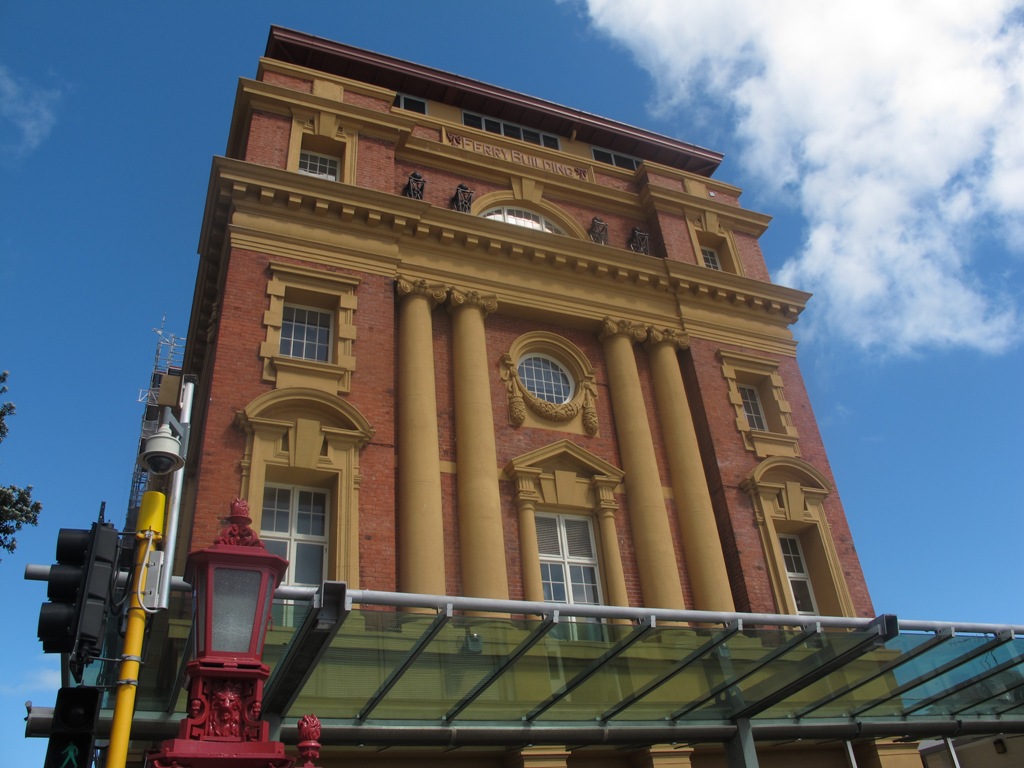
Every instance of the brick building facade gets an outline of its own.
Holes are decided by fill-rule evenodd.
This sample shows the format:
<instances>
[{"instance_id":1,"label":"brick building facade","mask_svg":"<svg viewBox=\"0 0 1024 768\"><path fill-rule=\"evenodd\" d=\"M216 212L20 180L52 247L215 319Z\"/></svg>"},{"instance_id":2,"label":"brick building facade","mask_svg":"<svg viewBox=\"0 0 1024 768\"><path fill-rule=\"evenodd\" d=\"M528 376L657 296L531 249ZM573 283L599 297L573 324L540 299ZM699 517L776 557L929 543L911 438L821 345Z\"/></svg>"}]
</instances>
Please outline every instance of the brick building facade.
<instances>
[{"instance_id":1,"label":"brick building facade","mask_svg":"<svg viewBox=\"0 0 1024 768\"><path fill-rule=\"evenodd\" d=\"M232 498L247 497L264 541L291 560L290 583L344 580L351 588L505 599L744 612L872 617L873 609L800 372L791 330L809 295L771 283L758 243L769 218L741 207L739 188L710 178L722 158L708 150L511 91L275 27L255 79L240 81L226 156L213 161L184 371L199 378L180 547L182 553L211 543ZM786 764L843 765L836 753Z\"/></svg>"}]
</instances>

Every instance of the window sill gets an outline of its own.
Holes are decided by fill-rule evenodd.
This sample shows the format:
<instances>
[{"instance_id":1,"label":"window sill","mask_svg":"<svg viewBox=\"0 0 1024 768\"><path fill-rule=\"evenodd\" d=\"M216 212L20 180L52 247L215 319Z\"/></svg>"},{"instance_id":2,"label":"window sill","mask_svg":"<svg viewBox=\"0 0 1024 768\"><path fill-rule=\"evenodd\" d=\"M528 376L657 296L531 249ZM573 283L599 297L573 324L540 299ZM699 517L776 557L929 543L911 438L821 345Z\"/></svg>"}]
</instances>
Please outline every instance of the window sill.
<instances>
[{"instance_id":1,"label":"window sill","mask_svg":"<svg viewBox=\"0 0 1024 768\"><path fill-rule=\"evenodd\" d=\"M777 433L747 429L742 431L745 447L754 452L760 458L779 456L795 458L800 456L798 440L795 436Z\"/></svg>"},{"instance_id":2,"label":"window sill","mask_svg":"<svg viewBox=\"0 0 1024 768\"><path fill-rule=\"evenodd\" d=\"M346 359L343 364L328 363L278 356L274 356L265 360L264 379L275 382L277 388L288 388L299 387L312 389L331 394L347 393L350 389L352 372L355 366L353 358Z\"/></svg>"}]
</instances>

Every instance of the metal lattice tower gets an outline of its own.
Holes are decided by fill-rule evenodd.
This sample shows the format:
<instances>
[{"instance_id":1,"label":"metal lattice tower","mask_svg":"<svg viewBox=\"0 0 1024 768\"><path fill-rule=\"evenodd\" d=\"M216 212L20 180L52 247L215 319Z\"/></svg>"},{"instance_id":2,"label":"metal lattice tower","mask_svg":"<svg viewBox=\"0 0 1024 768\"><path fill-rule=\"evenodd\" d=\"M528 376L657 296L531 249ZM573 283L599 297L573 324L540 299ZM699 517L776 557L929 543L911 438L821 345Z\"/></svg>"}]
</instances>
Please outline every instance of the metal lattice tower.
<instances>
[{"instance_id":1,"label":"metal lattice tower","mask_svg":"<svg viewBox=\"0 0 1024 768\"><path fill-rule=\"evenodd\" d=\"M139 390L138 401L144 404L139 441L139 448L141 452L143 442L156 431L159 425L160 409L158 402L159 389L165 375L169 374L180 375L182 366L185 338L165 331L166 315L163 315L160 327L152 329L158 336L149 386ZM141 465L136 464L133 470L125 530L135 531L135 524L143 493L147 490L150 475Z\"/></svg>"}]
</instances>

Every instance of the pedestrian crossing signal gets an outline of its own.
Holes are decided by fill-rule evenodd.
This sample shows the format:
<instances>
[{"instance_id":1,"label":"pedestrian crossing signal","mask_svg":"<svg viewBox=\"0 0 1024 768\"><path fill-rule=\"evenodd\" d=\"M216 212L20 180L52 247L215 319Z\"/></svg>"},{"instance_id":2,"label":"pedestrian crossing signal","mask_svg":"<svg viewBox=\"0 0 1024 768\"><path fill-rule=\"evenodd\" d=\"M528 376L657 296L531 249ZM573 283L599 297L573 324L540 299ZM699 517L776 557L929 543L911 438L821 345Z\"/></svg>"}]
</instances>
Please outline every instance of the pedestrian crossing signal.
<instances>
[{"instance_id":1,"label":"pedestrian crossing signal","mask_svg":"<svg viewBox=\"0 0 1024 768\"><path fill-rule=\"evenodd\" d=\"M93 687L64 687L59 690L54 710L44 768L88 768L92 764L95 747L95 734L101 699L101 689Z\"/></svg>"}]
</instances>

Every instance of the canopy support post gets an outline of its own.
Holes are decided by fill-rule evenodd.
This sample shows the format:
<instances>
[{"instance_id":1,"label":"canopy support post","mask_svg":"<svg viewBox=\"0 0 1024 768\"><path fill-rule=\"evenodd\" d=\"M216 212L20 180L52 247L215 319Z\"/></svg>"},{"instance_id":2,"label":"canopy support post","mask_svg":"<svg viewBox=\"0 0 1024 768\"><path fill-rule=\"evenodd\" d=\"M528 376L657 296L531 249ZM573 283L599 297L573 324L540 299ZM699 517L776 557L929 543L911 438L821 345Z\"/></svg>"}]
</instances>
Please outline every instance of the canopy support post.
<instances>
[{"instance_id":1,"label":"canopy support post","mask_svg":"<svg viewBox=\"0 0 1024 768\"><path fill-rule=\"evenodd\" d=\"M727 768L759 768L755 745L750 720L745 718L741 718L734 721L737 730L734 736L726 742Z\"/></svg>"}]
</instances>

